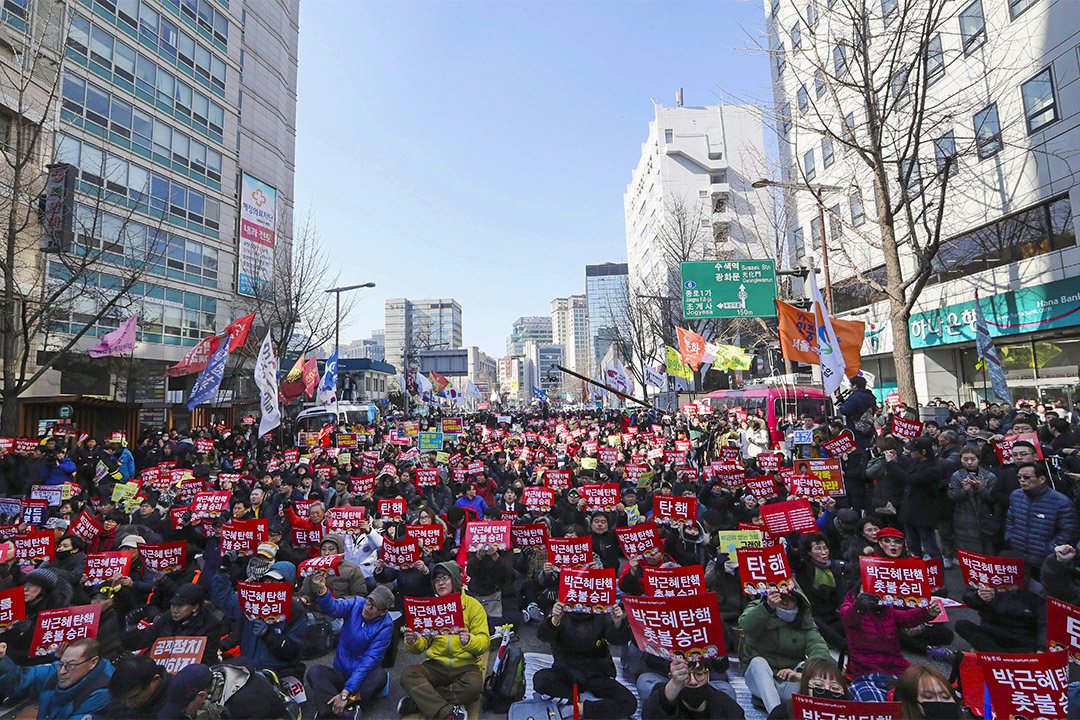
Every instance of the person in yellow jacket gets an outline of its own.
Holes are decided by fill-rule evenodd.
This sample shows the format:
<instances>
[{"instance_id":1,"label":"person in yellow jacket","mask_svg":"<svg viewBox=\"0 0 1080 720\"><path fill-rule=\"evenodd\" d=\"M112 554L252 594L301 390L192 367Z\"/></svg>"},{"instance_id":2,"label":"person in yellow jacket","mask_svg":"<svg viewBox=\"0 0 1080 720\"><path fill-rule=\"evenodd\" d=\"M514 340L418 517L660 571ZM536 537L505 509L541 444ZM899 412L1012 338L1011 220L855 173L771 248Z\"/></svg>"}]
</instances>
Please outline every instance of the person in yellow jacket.
<instances>
[{"instance_id":1,"label":"person in yellow jacket","mask_svg":"<svg viewBox=\"0 0 1080 720\"><path fill-rule=\"evenodd\" d=\"M406 694L398 706L399 715L405 715L417 712L427 720L465 720L467 716L466 706L481 695L484 680L480 662L489 649L490 641L487 615L480 603L469 595L462 593L461 598L465 627L456 635L446 635L429 638L419 636L407 629L405 633L405 649L415 655L427 651L428 659L422 663L408 667L401 673L401 685ZM461 569L455 561L436 564L432 571L432 582L436 597L462 592Z\"/></svg>"}]
</instances>

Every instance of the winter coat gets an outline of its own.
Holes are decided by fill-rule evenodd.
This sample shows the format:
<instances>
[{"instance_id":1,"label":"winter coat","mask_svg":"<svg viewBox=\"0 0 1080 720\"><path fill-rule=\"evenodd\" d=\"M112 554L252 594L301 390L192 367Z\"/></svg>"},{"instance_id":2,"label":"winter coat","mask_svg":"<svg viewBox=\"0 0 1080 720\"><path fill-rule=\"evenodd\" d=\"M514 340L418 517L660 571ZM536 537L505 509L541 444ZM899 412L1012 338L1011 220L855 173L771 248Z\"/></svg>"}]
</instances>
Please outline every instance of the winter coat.
<instances>
[{"instance_id":1,"label":"winter coat","mask_svg":"<svg viewBox=\"0 0 1080 720\"><path fill-rule=\"evenodd\" d=\"M898 676L911 664L903 656L899 636L900 629L914 628L928 621L930 617L927 608L900 609L887 606L884 612L880 615L875 612L859 613L855 608L857 596L853 591L847 597L840 611L848 642L849 657L846 673L853 677L874 673L881 673Z\"/></svg>"},{"instance_id":2,"label":"winter coat","mask_svg":"<svg viewBox=\"0 0 1080 720\"><path fill-rule=\"evenodd\" d=\"M845 418L848 428L854 431L856 422L860 420L865 413L875 408L877 403L875 395L867 389L854 389L838 409L838 413Z\"/></svg>"},{"instance_id":3,"label":"winter coat","mask_svg":"<svg viewBox=\"0 0 1080 720\"><path fill-rule=\"evenodd\" d=\"M128 481L136 474L134 458L131 452L126 447L122 449L118 459L120 473L124 482Z\"/></svg>"},{"instance_id":4,"label":"winter coat","mask_svg":"<svg viewBox=\"0 0 1080 720\"><path fill-rule=\"evenodd\" d=\"M941 480L940 471L936 460L913 460L906 469L904 475L904 490L901 504L898 508L898 519L905 524L924 527L933 526L937 519L936 509L940 499L939 487Z\"/></svg>"},{"instance_id":5,"label":"winter coat","mask_svg":"<svg viewBox=\"0 0 1080 720\"><path fill-rule=\"evenodd\" d=\"M980 486L964 489L963 482L971 473L962 468L954 472L949 482L948 497L954 503L953 516L954 536L955 546L960 549L981 554L989 554L991 550L990 539L999 532L1001 525L1000 516L996 514L993 493L997 478L988 470L980 466L976 473L980 481Z\"/></svg>"},{"instance_id":6,"label":"winter coat","mask_svg":"<svg viewBox=\"0 0 1080 720\"><path fill-rule=\"evenodd\" d=\"M44 484L52 486L61 485L72 480L73 475L77 469L75 464L70 458L66 458L59 460L57 464L53 466L45 464L42 465L40 477Z\"/></svg>"},{"instance_id":7,"label":"winter coat","mask_svg":"<svg viewBox=\"0 0 1080 720\"><path fill-rule=\"evenodd\" d=\"M1051 553L1043 563L1040 580L1048 596L1055 598L1074 605L1080 604L1080 579L1077 575L1073 561L1064 564L1058 560L1055 554Z\"/></svg>"},{"instance_id":8,"label":"winter coat","mask_svg":"<svg viewBox=\"0 0 1080 720\"><path fill-rule=\"evenodd\" d=\"M17 696L24 699L38 698L37 720L98 720L105 717L105 710L110 700L108 685L114 669L107 660L100 659L95 667L81 680L73 686L63 690L58 688L57 677L57 663L22 668L6 656L0 660L0 693L9 696Z\"/></svg>"},{"instance_id":9,"label":"winter coat","mask_svg":"<svg viewBox=\"0 0 1080 720\"><path fill-rule=\"evenodd\" d=\"M616 677L616 670L610 654L609 644L624 645L631 639L628 620L624 618L620 627L615 627L610 615L564 612L559 625L555 627L550 616L544 619L537 632L537 639L551 644L554 660L553 667L565 674L570 675L579 686L587 688L589 679L598 676L612 678Z\"/></svg>"},{"instance_id":10,"label":"winter coat","mask_svg":"<svg viewBox=\"0 0 1080 720\"><path fill-rule=\"evenodd\" d=\"M490 642L490 637L486 612L479 602L469 595L462 593L461 568L455 561L437 564L436 569L442 568L450 575L454 593L460 593L465 624L470 633L470 641L462 646L458 634L429 637L418 637L416 644L405 643L406 651L417 655L426 651L429 660L435 660L449 667L462 667L468 665L479 665L480 659L488 653Z\"/></svg>"},{"instance_id":11,"label":"winter coat","mask_svg":"<svg viewBox=\"0 0 1080 720\"><path fill-rule=\"evenodd\" d=\"M662 682L655 685L650 695L643 703L641 717L645 720L664 720L691 717L681 703L670 703L667 699L665 693L666 682ZM744 711L738 703L725 693L707 684L707 698L704 717L715 718L723 718L733 720L740 720L745 717ZM696 713L693 717L702 717Z\"/></svg>"},{"instance_id":12,"label":"winter coat","mask_svg":"<svg viewBox=\"0 0 1080 720\"><path fill-rule=\"evenodd\" d=\"M798 586L806 595L810 603L812 615L831 619L835 617L843 601L846 589L845 566L842 561L831 561L825 571L831 574L834 582L831 586L827 583L814 584L818 568L808 558L796 565L795 578Z\"/></svg>"},{"instance_id":13,"label":"winter coat","mask_svg":"<svg viewBox=\"0 0 1080 720\"><path fill-rule=\"evenodd\" d=\"M337 576L329 576L326 580L326 587L338 598L351 598L357 596L365 596L369 593L366 581L363 573L357 564L343 557L339 564ZM312 575L304 579L300 591L300 595L303 600L310 603L315 603L317 595L312 580ZM324 536L323 543L333 541L337 545L338 553L344 553L346 548L343 536L337 533L332 533Z\"/></svg>"},{"instance_id":14,"label":"winter coat","mask_svg":"<svg viewBox=\"0 0 1080 720\"><path fill-rule=\"evenodd\" d=\"M174 621L169 610L162 612L149 628L142 629L138 628L125 632L122 639L125 648L133 651L151 647L160 638L184 636L206 636L207 642L200 662L211 664L217 662L220 639L225 632L222 623L221 613L209 605L204 603L197 612L182 622Z\"/></svg>"},{"instance_id":15,"label":"winter coat","mask_svg":"<svg viewBox=\"0 0 1080 720\"><path fill-rule=\"evenodd\" d=\"M1027 653L1042 652L1046 647L1047 621L1047 599L1026 587L1016 591L997 591L989 603L980 598L976 589L970 588L963 594L962 602L979 613L981 630L992 637L1008 652Z\"/></svg>"},{"instance_id":16,"label":"winter coat","mask_svg":"<svg viewBox=\"0 0 1080 720\"><path fill-rule=\"evenodd\" d=\"M318 605L324 614L345 619L338 643L333 665L341 673L348 678L343 688L351 693L357 692L367 675L380 667L385 653L393 637L393 621L389 614L383 614L377 621L369 622L362 617L362 610L369 599L357 597L339 599L328 591L318 597Z\"/></svg>"},{"instance_id":17,"label":"winter coat","mask_svg":"<svg viewBox=\"0 0 1080 720\"><path fill-rule=\"evenodd\" d=\"M831 658L828 646L820 634L812 617L808 599L800 589L796 589L793 594L798 604L799 612L792 624L782 620L769 605L765 597L752 601L743 612L739 619L739 625L743 628L744 636L739 659L746 668L754 657L764 657L774 672L784 669L793 669L810 657Z\"/></svg>"},{"instance_id":18,"label":"winter coat","mask_svg":"<svg viewBox=\"0 0 1080 720\"><path fill-rule=\"evenodd\" d=\"M1045 483L1039 487L1026 491L1019 489L1012 493L1007 514L1005 538L1011 548L1021 553L1025 561L1034 567L1040 567L1048 555L1052 554L1055 546L1075 543L1080 535L1078 531L1076 513L1071 501L1064 495L1052 489Z\"/></svg>"},{"instance_id":19,"label":"winter coat","mask_svg":"<svg viewBox=\"0 0 1080 720\"><path fill-rule=\"evenodd\" d=\"M899 456L895 461L886 462L884 458L876 458L868 464L867 476L873 480L872 501L870 507L874 509L883 508L890 502L895 509L899 510L904 493L904 485L906 474L910 461L906 456Z\"/></svg>"}]
</instances>

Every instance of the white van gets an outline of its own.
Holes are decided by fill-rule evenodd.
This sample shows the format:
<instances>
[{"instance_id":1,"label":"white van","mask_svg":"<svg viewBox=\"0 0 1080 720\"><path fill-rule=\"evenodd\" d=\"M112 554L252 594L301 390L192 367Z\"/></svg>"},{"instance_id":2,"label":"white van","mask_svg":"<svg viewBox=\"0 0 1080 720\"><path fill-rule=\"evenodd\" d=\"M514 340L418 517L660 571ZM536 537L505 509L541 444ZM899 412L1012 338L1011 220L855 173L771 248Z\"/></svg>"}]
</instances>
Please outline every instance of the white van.
<instances>
[{"instance_id":1,"label":"white van","mask_svg":"<svg viewBox=\"0 0 1080 720\"><path fill-rule=\"evenodd\" d=\"M307 432L318 432L328 424L333 424L337 427L362 424L372 428L379 420L379 411L377 405L365 404L340 403L335 405L313 407L302 410L297 417L294 426L294 433ZM337 413L337 420L335 421L335 409Z\"/></svg>"}]
</instances>

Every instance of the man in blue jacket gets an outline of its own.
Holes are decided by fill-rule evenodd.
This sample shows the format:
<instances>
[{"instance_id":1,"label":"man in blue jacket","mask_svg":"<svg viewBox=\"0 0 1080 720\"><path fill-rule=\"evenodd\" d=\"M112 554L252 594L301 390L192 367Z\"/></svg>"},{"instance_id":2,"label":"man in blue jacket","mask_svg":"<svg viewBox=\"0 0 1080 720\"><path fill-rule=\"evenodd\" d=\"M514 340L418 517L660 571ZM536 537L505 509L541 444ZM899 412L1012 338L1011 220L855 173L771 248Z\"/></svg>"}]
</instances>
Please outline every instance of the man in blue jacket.
<instances>
[{"instance_id":1,"label":"man in blue jacket","mask_svg":"<svg viewBox=\"0 0 1080 720\"><path fill-rule=\"evenodd\" d=\"M1047 484L1045 463L1018 463L1017 468L1017 481L1021 487L1011 493L1006 522L1005 537L1007 545L1020 554L1028 567L1036 577L1047 557L1053 554L1055 546L1075 544L1079 536L1076 514L1070 499Z\"/></svg>"},{"instance_id":2,"label":"man in blue jacket","mask_svg":"<svg viewBox=\"0 0 1080 720\"><path fill-rule=\"evenodd\" d=\"M393 593L384 586L377 586L366 598L361 596L339 599L326 589L326 573L318 573L312 577L312 583L318 596L317 603L326 615L345 618L333 666L313 665L308 668L303 679L307 698L304 710L304 717L342 717L347 706L367 707L370 700L382 692L388 682L388 673L381 667L384 655L392 639L393 622L386 612L394 606Z\"/></svg>"},{"instance_id":3,"label":"man in blue jacket","mask_svg":"<svg viewBox=\"0 0 1080 720\"><path fill-rule=\"evenodd\" d=\"M57 661L51 664L26 667L19 666L6 656L7 643L0 643L0 694L23 699L38 697L37 720L101 720L110 701L109 684L113 671L111 664L100 656L100 649L97 640L82 637L66 646Z\"/></svg>"},{"instance_id":4,"label":"man in blue jacket","mask_svg":"<svg viewBox=\"0 0 1080 720\"><path fill-rule=\"evenodd\" d=\"M52 455L46 455L42 465L40 477L47 486L60 485L72 481L73 475L77 470L75 463L66 456L66 449L60 448Z\"/></svg>"}]
</instances>

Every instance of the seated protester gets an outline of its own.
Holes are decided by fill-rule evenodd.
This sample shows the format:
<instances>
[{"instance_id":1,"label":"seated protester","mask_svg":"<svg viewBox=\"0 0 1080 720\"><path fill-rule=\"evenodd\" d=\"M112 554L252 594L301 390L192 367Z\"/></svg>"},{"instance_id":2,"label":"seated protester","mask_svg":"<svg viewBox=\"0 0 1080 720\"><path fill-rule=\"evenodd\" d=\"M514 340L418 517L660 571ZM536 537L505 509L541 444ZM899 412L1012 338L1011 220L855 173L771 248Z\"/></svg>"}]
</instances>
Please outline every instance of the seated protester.
<instances>
[{"instance_id":1,"label":"seated protester","mask_svg":"<svg viewBox=\"0 0 1080 720\"><path fill-rule=\"evenodd\" d=\"M124 633L123 638L124 647L130 650L140 650L151 647L158 639L165 637L190 636L202 636L208 639L200 661L209 664L217 662L220 637L225 634L221 612L206 602L207 590L202 586L189 583L179 587L171 597L169 610L160 614L149 628L141 629L137 627Z\"/></svg>"},{"instance_id":2,"label":"seated protester","mask_svg":"<svg viewBox=\"0 0 1080 720\"><path fill-rule=\"evenodd\" d=\"M935 668L925 665L912 665L901 675L893 694L893 700L901 703L901 716L906 720L937 719L944 720L957 719L967 716L954 689L944 675Z\"/></svg>"},{"instance_id":3,"label":"seated protester","mask_svg":"<svg viewBox=\"0 0 1080 720\"><path fill-rule=\"evenodd\" d=\"M632 693L616 679L616 672L608 644L624 645L632 638L624 612L620 605L613 606L609 614L566 612L562 603L556 603L549 618L541 624L537 633L538 640L551 644L554 661L552 667L537 671L532 679L535 692L557 698L572 699L575 685L580 692L589 692L597 699L579 702L580 718L629 718L637 710L637 702Z\"/></svg>"},{"instance_id":4,"label":"seated protester","mask_svg":"<svg viewBox=\"0 0 1080 720\"><path fill-rule=\"evenodd\" d=\"M518 519L525 519L528 514L528 510L520 501L521 496L519 491L515 486L511 485L504 490L497 503L496 507L500 514L502 520L514 521Z\"/></svg>"},{"instance_id":5,"label":"seated protester","mask_svg":"<svg viewBox=\"0 0 1080 720\"><path fill-rule=\"evenodd\" d=\"M1041 581L1045 590L1048 595L1074 605L1080 603L1080 585L1077 581L1074 570L1077 553L1076 547L1070 544L1064 544L1055 547L1054 552L1044 562L1041 575Z\"/></svg>"},{"instance_id":6,"label":"seated protester","mask_svg":"<svg viewBox=\"0 0 1080 720\"><path fill-rule=\"evenodd\" d=\"M641 566L646 565L653 568L666 567L674 567L676 564L672 558L664 553L662 549L656 548L651 552L645 554L640 561L635 559L629 561L624 568L618 582L618 589L622 594L639 596L644 594L643 580L644 574Z\"/></svg>"},{"instance_id":7,"label":"seated protester","mask_svg":"<svg viewBox=\"0 0 1080 720\"><path fill-rule=\"evenodd\" d=\"M620 544L615 533L610 527L609 519L606 513L598 511L592 514L589 520L590 533L592 540L594 556L598 557L602 567L606 569L618 569L620 559L622 555Z\"/></svg>"},{"instance_id":8,"label":"seated protester","mask_svg":"<svg viewBox=\"0 0 1080 720\"><path fill-rule=\"evenodd\" d=\"M395 604L394 609L400 612L404 611L404 597L432 597L433 593L430 572L435 564L432 553L425 547L421 545L421 559L408 568L398 569L387 566L381 559L376 562L376 571L372 578L380 585L390 585L395 583Z\"/></svg>"},{"instance_id":9,"label":"seated protester","mask_svg":"<svg viewBox=\"0 0 1080 720\"><path fill-rule=\"evenodd\" d=\"M288 718L285 702L277 688L248 662L241 658L234 662L210 666L203 664L191 664L179 671L169 685L164 706L157 717L161 720L194 720L198 718L229 718L233 720L262 720L266 718Z\"/></svg>"},{"instance_id":10,"label":"seated protester","mask_svg":"<svg viewBox=\"0 0 1080 720\"><path fill-rule=\"evenodd\" d=\"M470 594L482 605L491 627L498 625L503 617L503 609L502 596L512 585L514 578L511 552L501 552L490 544L468 555L467 565Z\"/></svg>"},{"instance_id":11,"label":"seated protester","mask_svg":"<svg viewBox=\"0 0 1080 720\"><path fill-rule=\"evenodd\" d=\"M118 662L109 684L110 703L105 715L111 720L141 720L158 717L165 704L172 677L163 666L159 665L147 655L130 655Z\"/></svg>"},{"instance_id":12,"label":"seated protester","mask_svg":"<svg viewBox=\"0 0 1080 720\"><path fill-rule=\"evenodd\" d=\"M405 669L401 674L401 685L407 695L398 703L398 713L402 715L417 712L426 720L464 720L467 716L466 706L480 697L484 681L479 659L487 655L490 643L487 618L480 603L462 591L460 567L454 561L437 564L432 571L432 585L437 597L460 592L465 626L458 634L432 637L421 637L407 629L405 633L405 649L412 654L427 652L428 659Z\"/></svg>"},{"instance_id":13,"label":"seated protester","mask_svg":"<svg viewBox=\"0 0 1080 720\"><path fill-rule=\"evenodd\" d=\"M471 483L462 483L462 489L463 495L456 500L455 505L469 510L475 513L478 518L483 517L489 506L482 497L478 496L476 486Z\"/></svg>"},{"instance_id":14,"label":"seated protester","mask_svg":"<svg viewBox=\"0 0 1080 720\"><path fill-rule=\"evenodd\" d=\"M831 658L814 657L807 660L803 666L799 688L796 694L827 700L850 700L846 688L846 680L836 662ZM776 707L768 716L768 720L792 720L793 716L791 700L789 699Z\"/></svg>"},{"instance_id":15,"label":"seated protester","mask_svg":"<svg viewBox=\"0 0 1080 720\"><path fill-rule=\"evenodd\" d=\"M658 683L643 702L642 711L643 720L678 718L724 718L737 719L745 717L743 710L737 701L709 684L710 672L708 667L702 662L689 663L680 655L671 660L669 679L666 683Z\"/></svg>"},{"instance_id":16,"label":"seated protester","mask_svg":"<svg viewBox=\"0 0 1080 720\"><path fill-rule=\"evenodd\" d=\"M341 717L348 706L357 705L366 709L369 703L385 689L389 681L388 673L382 667L383 659L388 647L393 640L393 621L387 614L394 604L393 592L383 586L376 587L367 597L337 598L328 588L326 572L320 572L311 576L322 612L329 616L345 619L332 666L316 664L309 667L303 677L307 698L304 709L304 717Z\"/></svg>"},{"instance_id":17,"label":"seated protester","mask_svg":"<svg viewBox=\"0 0 1080 720\"><path fill-rule=\"evenodd\" d=\"M892 679L900 675L909 665L902 652L899 633L900 629L916 627L938 616L942 610L939 600L935 600L927 607L904 609L885 603L875 594L863 592L858 594L849 593L840 612L847 635L849 656L846 671L852 678L851 691L853 699L864 701L884 701Z\"/></svg>"},{"instance_id":18,"label":"seated protester","mask_svg":"<svg viewBox=\"0 0 1080 720\"><path fill-rule=\"evenodd\" d=\"M90 589L89 602L101 606L97 635L100 645L100 656L113 663L127 653L122 642L125 627L125 617L134 609L133 600L129 591L118 584L105 582Z\"/></svg>"},{"instance_id":19,"label":"seated protester","mask_svg":"<svg viewBox=\"0 0 1080 720\"><path fill-rule=\"evenodd\" d=\"M547 561L547 552L545 547L522 549L515 564L515 570L522 578L520 593L520 604L524 623L541 621L550 610L558 598L559 581L558 568Z\"/></svg>"},{"instance_id":20,"label":"seated protester","mask_svg":"<svg viewBox=\"0 0 1080 720\"><path fill-rule=\"evenodd\" d=\"M57 662L25 668L15 664L7 654L8 644L0 642L0 694L13 699L37 699L37 720L68 720L74 718L96 720L103 718L110 701L109 684L114 666L100 657L98 641L82 637L66 645L57 657Z\"/></svg>"},{"instance_id":21,"label":"seated protester","mask_svg":"<svg viewBox=\"0 0 1080 720\"><path fill-rule=\"evenodd\" d=\"M20 665L39 664L48 661L44 658L30 658L29 653L39 613L43 610L57 609L70 606L73 592L71 585L52 570L40 568L22 576L25 606L25 619L15 623L7 630L0 633L0 641L7 644L6 654L10 659Z\"/></svg>"},{"instance_id":22,"label":"seated protester","mask_svg":"<svg viewBox=\"0 0 1080 720\"><path fill-rule=\"evenodd\" d=\"M671 662L662 657L641 651L632 639L621 651L621 662L623 679L634 681L639 697L648 698L656 685L663 685L670 679ZM737 702L737 692L728 680L727 671L730 667L729 658L725 655L717 659L701 660L701 664L710 673L708 684Z\"/></svg>"},{"instance_id":23,"label":"seated protester","mask_svg":"<svg viewBox=\"0 0 1080 720\"><path fill-rule=\"evenodd\" d=\"M873 515L865 515L856 522L852 535L846 542L847 550L844 555L845 562L852 570L853 579L858 586L858 574L854 571L861 566L859 558L863 555L870 555L877 554L880 549L877 536L879 531L883 525L881 520Z\"/></svg>"},{"instance_id":24,"label":"seated protester","mask_svg":"<svg viewBox=\"0 0 1080 720\"><path fill-rule=\"evenodd\" d=\"M121 525L125 524L127 519L123 513L117 510L112 510L104 515L101 522L103 529L89 544L88 549L88 553L96 553L100 552L113 551L116 538L116 534L117 530Z\"/></svg>"},{"instance_id":25,"label":"seated protester","mask_svg":"<svg viewBox=\"0 0 1080 720\"><path fill-rule=\"evenodd\" d=\"M839 610L844 598L845 584L845 567L842 562L831 560L829 546L824 535L819 532L802 536L799 554L794 564L794 573L797 584L809 598L813 618L820 632L831 647L841 650L848 646Z\"/></svg>"},{"instance_id":26,"label":"seated protester","mask_svg":"<svg viewBox=\"0 0 1080 720\"><path fill-rule=\"evenodd\" d=\"M688 523L677 529L673 528L669 530L663 546L664 552L682 567L701 564L704 568L706 562L705 535L699 523L695 522Z\"/></svg>"},{"instance_id":27,"label":"seated protester","mask_svg":"<svg viewBox=\"0 0 1080 720\"><path fill-rule=\"evenodd\" d=\"M50 569L58 573L75 588L81 583L86 571L86 550L87 544L84 539L75 535L67 534L62 536L56 541L55 550L55 560L44 563L38 567Z\"/></svg>"},{"instance_id":28,"label":"seated protester","mask_svg":"<svg viewBox=\"0 0 1080 720\"><path fill-rule=\"evenodd\" d=\"M161 573L151 569L142 562L137 548L146 542L140 535L129 535L120 542L118 550L126 550L133 551L134 555L131 566L127 575L116 578L122 585L131 589L138 604L147 604L150 594L153 590L156 583L161 577Z\"/></svg>"},{"instance_id":29,"label":"seated protester","mask_svg":"<svg viewBox=\"0 0 1080 720\"><path fill-rule=\"evenodd\" d=\"M980 464L980 451L969 447L962 450L959 455L960 467L950 477L947 493L953 504L953 518L954 542L957 548L971 552L991 555L995 552L996 538L1002 526L1002 517L995 512L994 487L998 480L989 470Z\"/></svg>"},{"instance_id":30,"label":"seated protester","mask_svg":"<svg viewBox=\"0 0 1080 720\"><path fill-rule=\"evenodd\" d=\"M772 591L764 597L750 602L740 617L739 623L745 633L740 655L747 685L752 695L763 703L766 712L771 712L798 689L801 675L796 668L811 657L830 657L828 646L818 631L811 615L809 601L798 587L793 592L784 594Z\"/></svg>"},{"instance_id":31,"label":"seated protester","mask_svg":"<svg viewBox=\"0 0 1080 720\"><path fill-rule=\"evenodd\" d=\"M962 598L963 603L979 613L979 623L964 619L955 622L955 632L968 641L976 652L1011 653L1031 653L1043 651L1047 646L1047 601L1042 587L1031 579L1029 573L1025 571L1022 585L984 589L968 588Z\"/></svg>"},{"instance_id":32,"label":"seated protester","mask_svg":"<svg viewBox=\"0 0 1080 720\"><path fill-rule=\"evenodd\" d=\"M368 591L366 580L359 566L344 557L339 562L337 576L327 577L327 585L337 598L342 599L367 595ZM316 606L317 594L311 575L303 580L299 595L300 599L314 615L314 619L320 621L325 619ZM337 533L330 533L324 537L320 545L320 556L324 557L345 553L345 542L343 536ZM336 623L335 635L340 629L340 623Z\"/></svg>"},{"instance_id":33,"label":"seated protester","mask_svg":"<svg viewBox=\"0 0 1080 720\"><path fill-rule=\"evenodd\" d=\"M260 669L271 669L280 676L292 674L302 678L303 666L299 661L308 624L307 614L299 600L294 597L289 618L282 622L270 624L261 619L251 620L246 617L241 608L238 595L230 580L230 571L234 560L229 553L220 559L220 565L211 582L213 602L228 617L240 623L240 653ZM261 582L278 583L282 582L295 583L296 567L287 562L276 562L261 578Z\"/></svg>"},{"instance_id":34,"label":"seated protester","mask_svg":"<svg viewBox=\"0 0 1080 720\"><path fill-rule=\"evenodd\" d=\"M130 516L130 524L146 526L159 535L163 536L168 532L169 528L168 518L162 516L162 512L157 509L153 500L152 501L149 496L141 501L139 508Z\"/></svg>"}]
</instances>

